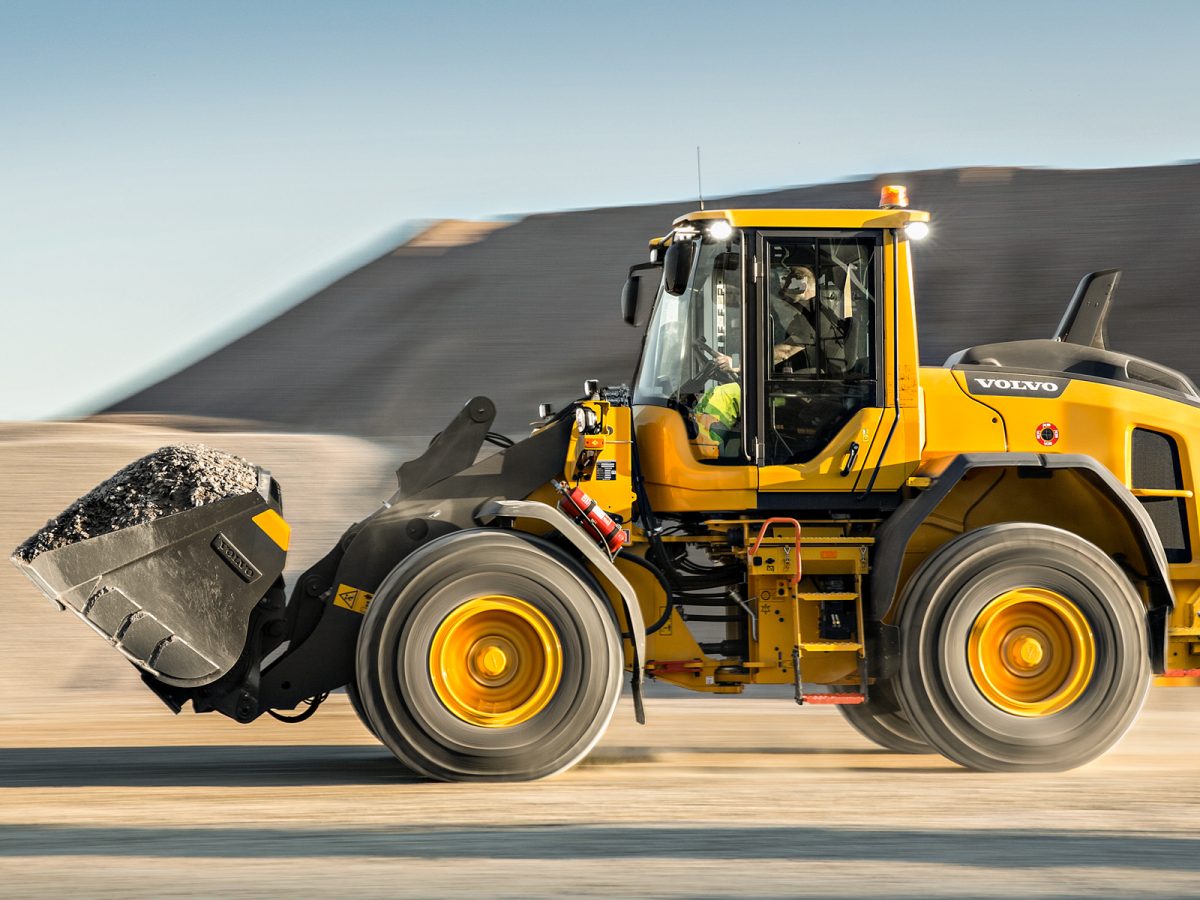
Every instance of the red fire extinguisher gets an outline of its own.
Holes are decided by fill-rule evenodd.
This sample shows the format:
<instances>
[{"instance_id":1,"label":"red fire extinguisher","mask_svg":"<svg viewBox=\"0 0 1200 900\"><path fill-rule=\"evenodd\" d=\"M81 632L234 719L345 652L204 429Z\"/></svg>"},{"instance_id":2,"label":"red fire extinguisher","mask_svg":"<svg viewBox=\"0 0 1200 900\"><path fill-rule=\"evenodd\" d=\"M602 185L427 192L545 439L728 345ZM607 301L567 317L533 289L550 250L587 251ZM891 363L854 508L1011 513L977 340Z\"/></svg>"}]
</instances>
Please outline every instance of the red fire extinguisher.
<instances>
[{"instance_id":1,"label":"red fire extinguisher","mask_svg":"<svg viewBox=\"0 0 1200 900\"><path fill-rule=\"evenodd\" d=\"M572 488L553 479L552 484L561 495L558 506L560 510L597 537L600 544L605 547L611 555L615 555L628 539L627 533L586 493L578 487Z\"/></svg>"}]
</instances>

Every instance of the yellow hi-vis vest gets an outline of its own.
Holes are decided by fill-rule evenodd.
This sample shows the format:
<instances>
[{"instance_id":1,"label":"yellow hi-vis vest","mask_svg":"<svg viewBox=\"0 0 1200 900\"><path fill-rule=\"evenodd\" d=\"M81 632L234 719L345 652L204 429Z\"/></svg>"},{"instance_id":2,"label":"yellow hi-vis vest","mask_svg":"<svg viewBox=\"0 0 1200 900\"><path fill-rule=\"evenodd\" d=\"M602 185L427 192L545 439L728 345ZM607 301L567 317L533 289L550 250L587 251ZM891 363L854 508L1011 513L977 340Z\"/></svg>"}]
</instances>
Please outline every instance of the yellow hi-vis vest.
<instances>
[{"instance_id":1,"label":"yellow hi-vis vest","mask_svg":"<svg viewBox=\"0 0 1200 900\"><path fill-rule=\"evenodd\" d=\"M706 391L695 407L694 414L698 430L698 436L695 442L702 458L716 458L720 456L725 442L740 421L741 407L741 393L739 384L735 382L715 386Z\"/></svg>"}]
</instances>

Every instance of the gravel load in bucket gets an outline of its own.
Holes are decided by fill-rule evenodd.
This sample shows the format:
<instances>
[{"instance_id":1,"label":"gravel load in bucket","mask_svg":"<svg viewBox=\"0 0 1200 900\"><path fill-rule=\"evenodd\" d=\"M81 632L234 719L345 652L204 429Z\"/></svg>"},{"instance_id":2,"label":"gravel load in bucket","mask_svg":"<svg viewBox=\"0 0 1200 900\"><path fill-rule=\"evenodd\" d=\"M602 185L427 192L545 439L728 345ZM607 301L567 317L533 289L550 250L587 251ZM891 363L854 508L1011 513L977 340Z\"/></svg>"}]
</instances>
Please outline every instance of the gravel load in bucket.
<instances>
[{"instance_id":1,"label":"gravel load in bucket","mask_svg":"<svg viewBox=\"0 0 1200 900\"><path fill-rule=\"evenodd\" d=\"M256 490L258 485L257 467L244 459L197 443L166 446L130 464L77 500L18 547L13 554L14 559L28 563L42 553L128 527L144 524L162 517Z\"/></svg>"}]
</instances>

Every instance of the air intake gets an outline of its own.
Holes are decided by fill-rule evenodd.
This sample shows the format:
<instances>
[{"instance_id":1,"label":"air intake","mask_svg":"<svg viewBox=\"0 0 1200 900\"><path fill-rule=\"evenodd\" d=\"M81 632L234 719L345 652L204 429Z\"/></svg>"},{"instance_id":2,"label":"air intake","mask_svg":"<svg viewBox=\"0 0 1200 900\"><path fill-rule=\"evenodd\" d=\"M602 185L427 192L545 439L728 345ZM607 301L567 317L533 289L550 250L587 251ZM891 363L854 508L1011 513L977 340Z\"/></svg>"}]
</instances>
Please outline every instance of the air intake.
<instances>
[{"instance_id":1,"label":"air intake","mask_svg":"<svg viewBox=\"0 0 1200 900\"><path fill-rule=\"evenodd\" d=\"M1139 428L1134 430L1132 436L1132 485L1135 489L1184 490L1178 449L1174 440L1166 434ZM1141 497L1140 499L1151 518L1162 541L1168 561L1174 563L1187 562L1191 559L1186 508L1183 497Z\"/></svg>"}]
</instances>

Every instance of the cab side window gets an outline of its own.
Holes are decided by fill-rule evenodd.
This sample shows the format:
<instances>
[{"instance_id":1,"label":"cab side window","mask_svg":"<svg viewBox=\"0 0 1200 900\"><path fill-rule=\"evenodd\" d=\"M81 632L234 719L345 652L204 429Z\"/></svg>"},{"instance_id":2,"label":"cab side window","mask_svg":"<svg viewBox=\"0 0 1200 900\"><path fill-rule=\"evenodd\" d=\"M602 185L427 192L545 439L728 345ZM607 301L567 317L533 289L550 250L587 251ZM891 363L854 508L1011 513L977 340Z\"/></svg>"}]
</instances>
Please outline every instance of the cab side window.
<instances>
[{"instance_id":1,"label":"cab side window","mask_svg":"<svg viewBox=\"0 0 1200 900\"><path fill-rule=\"evenodd\" d=\"M877 237L860 235L844 236L774 236L764 239L765 267L763 331L768 358L762 363L765 376L766 464L794 464L812 461L859 409L877 405L878 380L875 347L875 314L879 282Z\"/></svg>"}]
</instances>

